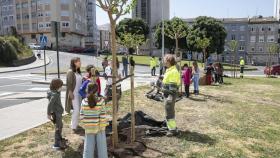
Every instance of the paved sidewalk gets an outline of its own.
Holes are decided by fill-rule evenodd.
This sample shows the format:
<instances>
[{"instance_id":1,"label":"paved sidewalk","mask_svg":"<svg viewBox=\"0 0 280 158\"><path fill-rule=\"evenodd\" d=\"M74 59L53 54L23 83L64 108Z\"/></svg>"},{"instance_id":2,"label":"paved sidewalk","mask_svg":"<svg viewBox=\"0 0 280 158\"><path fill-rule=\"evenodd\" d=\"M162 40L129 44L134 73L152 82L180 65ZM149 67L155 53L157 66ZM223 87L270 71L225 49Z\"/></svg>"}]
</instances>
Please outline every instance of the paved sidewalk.
<instances>
[{"instance_id":1,"label":"paved sidewalk","mask_svg":"<svg viewBox=\"0 0 280 158\"><path fill-rule=\"evenodd\" d=\"M36 58L38 59L34 62L30 64L17 67L6 67L0 68L0 73L5 73L19 71L32 69L37 68L44 66L44 58L43 53L41 53L42 58L40 59ZM46 57L46 65L48 65L51 61L52 60L48 57ZM36 53L37 55L37 51L34 51L34 52L37 57Z\"/></svg>"},{"instance_id":2,"label":"paved sidewalk","mask_svg":"<svg viewBox=\"0 0 280 158\"><path fill-rule=\"evenodd\" d=\"M23 132L30 129L38 126L47 122L48 122L46 112L48 101L47 99L42 99L30 102L9 107L1 109L0 112L0 124L1 128L0 133L0 140L10 137ZM64 97L61 99L64 100Z\"/></svg>"}]
</instances>

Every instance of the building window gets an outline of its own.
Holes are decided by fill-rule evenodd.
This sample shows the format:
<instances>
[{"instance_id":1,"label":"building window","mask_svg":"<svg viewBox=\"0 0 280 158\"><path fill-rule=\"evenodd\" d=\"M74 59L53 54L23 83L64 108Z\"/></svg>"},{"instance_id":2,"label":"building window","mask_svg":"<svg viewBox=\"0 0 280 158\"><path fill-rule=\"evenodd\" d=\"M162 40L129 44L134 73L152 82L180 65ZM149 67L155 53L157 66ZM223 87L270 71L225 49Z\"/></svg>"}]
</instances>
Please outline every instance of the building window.
<instances>
[{"instance_id":1,"label":"building window","mask_svg":"<svg viewBox=\"0 0 280 158\"><path fill-rule=\"evenodd\" d=\"M239 51L244 51L245 49L245 47L244 46L240 46L239 49Z\"/></svg>"},{"instance_id":2,"label":"building window","mask_svg":"<svg viewBox=\"0 0 280 158\"><path fill-rule=\"evenodd\" d=\"M245 26L240 26L240 31L245 31Z\"/></svg>"},{"instance_id":3,"label":"building window","mask_svg":"<svg viewBox=\"0 0 280 158\"><path fill-rule=\"evenodd\" d=\"M275 39L274 35L268 35L267 40L267 42L274 42L275 40Z\"/></svg>"},{"instance_id":4,"label":"building window","mask_svg":"<svg viewBox=\"0 0 280 158\"><path fill-rule=\"evenodd\" d=\"M268 27L268 31L274 31L274 27Z\"/></svg>"},{"instance_id":5,"label":"building window","mask_svg":"<svg viewBox=\"0 0 280 158\"><path fill-rule=\"evenodd\" d=\"M27 24L23 24L23 30L29 30L29 25Z\"/></svg>"},{"instance_id":6,"label":"building window","mask_svg":"<svg viewBox=\"0 0 280 158\"><path fill-rule=\"evenodd\" d=\"M40 29L43 28L44 28L44 24L43 23L39 23L38 26Z\"/></svg>"},{"instance_id":7,"label":"building window","mask_svg":"<svg viewBox=\"0 0 280 158\"><path fill-rule=\"evenodd\" d=\"M52 16L51 15L51 13L49 12L45 12L45 16L48 17Z\"/></svg>"},{"instance_id":8,"label":"building window","mask_svg":"<svg viewBox=\"0 0 280 158\"><path fill-rule=\"evenodd\" d=\"M251 51L254 52L255 50L255 48L253 47L251 47Z\"/></svg>"},{"instance_id":9,"label":"building window","mask_svg":"<svg viewBox=\"0 0 280 158\"><path fill-rule=\"evenodd\" d=\"M17 3L16 5L16 9L20 9L21 7L20 3Z\"/></svg>"},{"instance_id":10,"label":"building window","mask_svg":"<svg viewBox=\"0 0 280 158\"><path fill-rule=\"evenodd\" d=\"M255 30L255 28L253 27L251 27L251 32L254 32Z\"/></svg>"},{"instance_id":11,"label":"building window","mask_svg":"<svg viewBox=\"0 0 280 158\"><path fill-rule=\"evenodd\" d=\"M61 11L61 16L70 16L70 15L69 11Z\"/></svg>"},{"instance_id":12,"label":"building window","mask_svg":"<svg viewBox=\"0 0 280 158\"><path fill-rule=\"evenodd\" d=\"M259 51L262 52L263 52L263 47L259 47Z\"/></svg>"},{"instance_id":13,"label":"building window","mask_svg":"<svg viewBox=\"0 0 280 158\"><path fill-rule=\"evenodd\" d=\"M45 24L46 28L50 28L51 27L51 23L47 23Z\"/></svg>"},{"instance_id":14,"label":"building window","mask_svg":"<svg viewBox=\"0 0 280 158\"><path fill-rule=\"evenodd\" d=\"M21 24L17 24L17 30L21 30Z\"/></svg>"},{"instance_id":15,"label":"building window","mask_svg":"<svg viewBox=\"0 0 280 158\"><path fill-rule=\"evenodd\" d=\"M236 40L236 36L234 34L232 35L231 36L231 40Z\"/></svg>"},{"instance_id":16,"label":"building window","mask_svg":"<svg viewBox=\"0 0 280 158\"><path fill-rule=\"evenodd\" d=\"M37 28L37 23L32 23L32 30L36 30Z\"/></svg>"},{"instance_id":17,"label":"building window","mask_svg":"<svg viewBox=\"0 0 280 158\"><path fill-rule=\"evenodd\" d=\"M259 36L259 42L262 43L264 42L264 36Z\"/></svg>"},{"instance_id":18,"label":"building window","mask_svg":"<svg viewBox=\"0 0 280 158\"><path fill-rule=\"evenodd\" d=\"M22 2L22 8L28 8L28 2L24 2L23 4Z\"/></svg>"},{"instance_id":19,"label":"building window","mask_svg":"<svg viewBox=\"0 0 280 158\"><path fill-rule=\"evenodd\" d=\"M68 22L62 22L61 24L63 28L68 28L70 25L70 23Z\"/></svg>"},{"instance_id":20,"label":"building window","mask_svg":"<svg viewBox=\"0 0 280 158\"><path fill-rule=\"evenodd\" d=\"M260 30L262 31L260 32L262 32L266 31L265 30L264 26L263 28L262 26Z\"/></svg>"},{"instance_id":21,"label":"building window","mask_svg":"<svg viewBox=\"0 0 280 158\"><path fill-rule=\"evenodd\" d=\"M236 25L231 25L231 29L232 31L236 31L237 30L236 27L237 29Z\"/></svg>"},{"instance_id":22,"label":"building window","mask_svg":"<svg viewBox=\"0 0 280 158\"><path fill-rule=\"evenodd\" d=\"M21 19L21 15L19 14L17 14L16 17L18 20Z\"/></svg>"},{"instance_id":23,"label":"building window","mask_svg":"<svg viewBox=\"0 0 280 158\"><path fill-rule=\"evenodd\" d=\"M251 36L250 38L250 42L254 43L255 41L256 43L256 36Z\"/></svg>"},{"instance_id":24,"label":"building window","mask_svg":"<svg viewBox=\"0 0 280 158\"><path fill-rule=\"evenodd\" d=\"M245 41L245 36L244 35L240 35L240 41Z\"/></svg>"}]
</instances>

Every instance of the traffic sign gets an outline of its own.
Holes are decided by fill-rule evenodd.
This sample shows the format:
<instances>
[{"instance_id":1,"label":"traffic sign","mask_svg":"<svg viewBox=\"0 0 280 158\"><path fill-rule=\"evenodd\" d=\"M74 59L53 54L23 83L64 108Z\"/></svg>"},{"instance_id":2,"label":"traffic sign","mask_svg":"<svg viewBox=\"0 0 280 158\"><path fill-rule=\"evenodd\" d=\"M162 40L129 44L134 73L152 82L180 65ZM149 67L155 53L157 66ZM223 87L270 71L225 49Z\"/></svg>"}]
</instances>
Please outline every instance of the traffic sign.
<instances>
[{"instance_id":1,"label":"traffic sign","mask_svg":"<svg viewBox=\"0 0 280 158\"><path fill-rule=\"evenodd\" d=\"M48 40L47 36L41 35L40 38L40 44L43 48L44 47L47 45L48 41Z\"/></svg>"}]
</instances>

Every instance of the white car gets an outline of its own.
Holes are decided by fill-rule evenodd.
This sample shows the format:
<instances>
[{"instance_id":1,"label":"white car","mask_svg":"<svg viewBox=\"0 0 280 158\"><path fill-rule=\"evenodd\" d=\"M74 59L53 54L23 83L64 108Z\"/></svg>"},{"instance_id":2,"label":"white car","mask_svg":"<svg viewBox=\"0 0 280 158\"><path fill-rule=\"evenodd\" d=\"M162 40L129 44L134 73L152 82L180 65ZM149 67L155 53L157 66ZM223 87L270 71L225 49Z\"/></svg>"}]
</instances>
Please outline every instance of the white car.
<instances>
[{"instance_id":1,"label":"white car","mask_svg":"<svg viewBox=\"0 0 280 158\"><path fill-rule=\"evenodd\" d=\"M29 43L28 47L32 49L40 49L40 46L35 44L36 43Z\"/></svg>"}]
</instances>

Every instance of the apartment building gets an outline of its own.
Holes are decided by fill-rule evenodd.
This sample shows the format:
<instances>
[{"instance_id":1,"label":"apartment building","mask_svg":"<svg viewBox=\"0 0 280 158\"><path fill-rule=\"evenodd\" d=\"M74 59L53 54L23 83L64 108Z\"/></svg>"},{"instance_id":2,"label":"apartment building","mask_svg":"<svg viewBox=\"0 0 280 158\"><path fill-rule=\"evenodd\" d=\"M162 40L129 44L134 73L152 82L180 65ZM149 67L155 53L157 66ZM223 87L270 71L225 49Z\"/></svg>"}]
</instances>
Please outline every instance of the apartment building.
<instances>
[{"instance_id":1,"label":"apartment building","mask_svg":"<svg viewBox=\"0 0 280 158\"><path fill-rule=\"evenodd\" d=\"M111 36L110 25L108 24L103 24L105 25L101 25L99 26L100 38L100 50L110 50L111 48Z\"/></svg>"},{"instance_id":2,"label":"apartment building","mask_svg":"<svg viewBox=\"0 0 280 158\"><path fill-rule=\"evenodd\" d=\"M86 4L87 12L87 34L85 42L85 46L88 47L94 47L98 49L99 49L100 45L100 35L97 24L96 23L96 0L87 0Z\"/></svg>"},{"instance_id":3,"label":"apartment building","mask_svg":"<svg viewBox=\"0 0 280 158\"><path fill-rule=\"evenodd\" d=\"M0 33L5 34L7 29L13 26L16 28L18 33L22 36L25 43L39 43L39 37L42 33L48 37L48 47L55 47L55 38L51 34L51 21L60 21L60 36L59 43L61 49L66 49L72 47L85 47L85 37L87 33L86 4L84 0L0 0L1 12Z\"/></svg>"},{"instance_id":4,"label":"apartment building","mask_svg":"<svg viewBox=\"0 0 280 158\"><path fill-rule=\"evenodd\" d=\"M225 62L230 62L234 60L232 52L230 48L229 44L231 40L235 40L238 42L237 51L237 62L240 57L244 57L246 59L246 63L249 64L253 63L259 65L266 65L269 57L269 46L274 43L279 43L279 35L280 23L276 18L272 17L266 17L259 16L251 18L229 18L219 19L223 24L226 30L227 34L226 40L225 49L224 53L214 58L221 60ZM278 63L278 55L276 54L272 56L272 63ZM190 25L192 25L195 19L185 19L184 21Z\"/></svg>"},{"instance_id":5,"label":"apartment building","mask_svg":"<svg viewBox=\"0 0 280 158\"><path fill-rule=\"evenodd\" d=\"M5 35L10 33L10 30L11 26L15 26L15 0L0 0L0 31L0 35Z\"/></svg>"},{"instance_id":6,"label":"apartment building","mask_svg":"<svg viewBox=\"0 0 280 158\"><path fill-rule=\"evenodd\" d=\"M276 43L279 44L279 29L280 29L279 25L279 21L272 17L264 17L258 16L260 17L256 17L249 19L248 28L249 28L248 33L249 39L247 43L247 61L249 62L253 62L257 64L261 64L263 65L269 61L269 48L271 45ZM278 54L274 54L273 56L272 54L272 62L273 64L278 63Z\"/></svg>"},{"instance_id":7,"label":"apartment building","mask_svg":"<svg viewBox=\"0 0 280 158\"><path fill-rule=\"evenodd\" d=\"M156 25L160 23L162 19L167 20L169 20L170 16L170 1L168 0L137 0L136 6L135 7L132 11L132 18L140 18L144 20L148 25L150 30L149 39L150 39L148 44L147 42L147 45L141 47L140 49L142 54L160 54L160 50L159 52L154 45L155 38L153 33Z\"/></svg>"}]
</instances>

